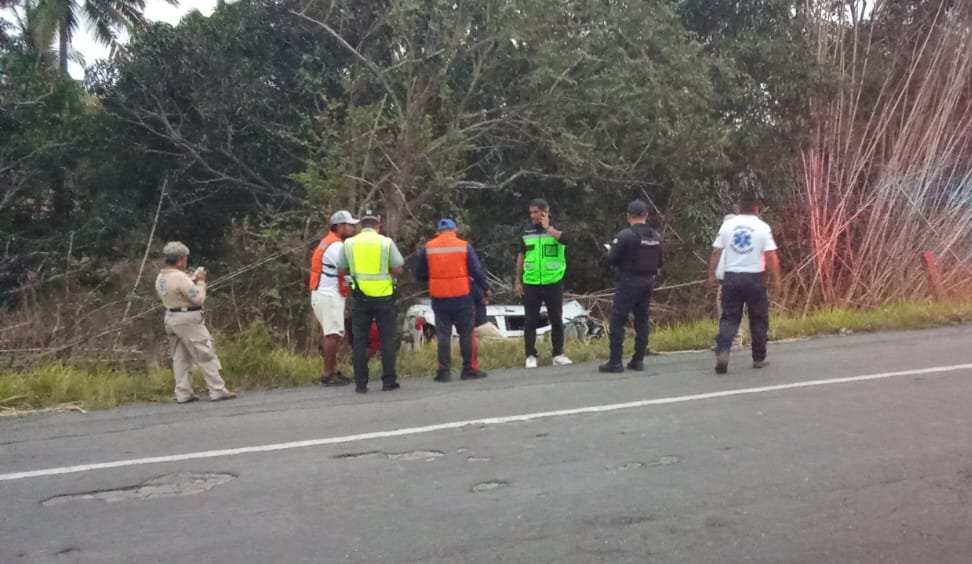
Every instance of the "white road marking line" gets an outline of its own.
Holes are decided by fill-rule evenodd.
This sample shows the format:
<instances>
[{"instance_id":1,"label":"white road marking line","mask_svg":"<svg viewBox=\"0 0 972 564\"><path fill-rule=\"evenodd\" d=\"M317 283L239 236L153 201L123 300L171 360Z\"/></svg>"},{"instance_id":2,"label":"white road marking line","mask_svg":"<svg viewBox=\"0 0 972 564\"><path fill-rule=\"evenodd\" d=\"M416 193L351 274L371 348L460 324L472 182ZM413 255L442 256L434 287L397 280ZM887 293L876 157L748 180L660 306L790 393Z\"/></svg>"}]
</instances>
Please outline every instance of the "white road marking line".
<instances>
[{"instance_id":1,"label":"white road marking line","mask_svg":"<svg viewBox=\"0 0 972 564\"><path fill-rule=\"evenodd\" d=\"M953 372L972 369L972 363L837 378L805 381L792 383L636 401L509 416L485 418L335 437L216 450L87 464L11 473L0 475L0 482L134 466L233 456L356 442L377 439L422 434L471 426L496 425L558 417L616 411L650 406L688 402L795 389L852 383L906 376L913 376Z\"/></svg>"}]
</instances>

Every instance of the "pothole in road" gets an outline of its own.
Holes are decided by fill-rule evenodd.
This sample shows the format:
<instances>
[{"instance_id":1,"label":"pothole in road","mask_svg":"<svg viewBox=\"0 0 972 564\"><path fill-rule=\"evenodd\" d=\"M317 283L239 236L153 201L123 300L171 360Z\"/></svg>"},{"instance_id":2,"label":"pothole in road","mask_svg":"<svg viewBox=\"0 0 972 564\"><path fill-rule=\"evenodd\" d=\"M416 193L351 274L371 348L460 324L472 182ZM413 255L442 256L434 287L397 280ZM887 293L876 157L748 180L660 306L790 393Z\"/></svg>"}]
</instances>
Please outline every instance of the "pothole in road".
<instances>
[{"instance_id":1,"label":"pothole in road","mask_svg":"<svg viewBox=\"0 0 972 564\"><path fill-rule=\"evenodd\" d=\"M482 482L475 485L471 488L471 492L476 493L491 491L500 488L508 486L510 482L502 481L488 481L486 482Z\"/></svg>"},{"instance_id":2,"label":"pothole in road","mask_svg":"<svg viewBox=\"0 0 972 564\"><path fill-rule=\"evenodd\" d=\"M168 497L194 495L205 492L236 478L236 475L227 473L205 473L182 472L165 475L151 479L138 485L121 488L56 496L45 500L40 503L46 507L76 501L94 500L110 503L133 500L142 500Z\"/></svg>"},{"instance_id":3,"label":"pothole in road","mask_svg":"<svg viewBox=\"0 0 972 564\"><path fill-rule=\"evenodd\" d=\"M659 467L676 464L680 462L680 458L678 456L670 455L665 455L656 460L648 462L632 461L613 467L608 467L609 470L620 471L627 471L645 468Z\"/></svg>"},{"instance_id":4,"label":"pothole in road","mask_svg":"<svg viewBox=\"0 0 972 564\"><path fill-rule=\"evenodd\" d=\"M350 453L337 455L335 458L342 459L355 459L378 458L403 461L416 461L423 460L428 462L444 456L444 452L431 450L418 450L399 453L393 453L377 451L373 451L358 453Z\"/></svg>"},{"instance_id":5,"label":"pothole in road","mask_svg":"<svg viewBox=\"0 0 972 564\"><path fill-rule=\"evenodd\" d=\"M666 455L668 456L663 456L657 460L647 463L647 467L654 467L671 465L676 464L680 462L680 457L672 455Z\"/></svg>"},{"instance_id":6,"label":"pothole in road","mask_svg":"<svg viewBox=\"0 0 972 564\"><path fill-rule=\"evenodd\" d=\"M644 468L647 464L640 462L629 462L616 467L616 470L624 471L637 469Z\"/></svg>"}]
</instances>

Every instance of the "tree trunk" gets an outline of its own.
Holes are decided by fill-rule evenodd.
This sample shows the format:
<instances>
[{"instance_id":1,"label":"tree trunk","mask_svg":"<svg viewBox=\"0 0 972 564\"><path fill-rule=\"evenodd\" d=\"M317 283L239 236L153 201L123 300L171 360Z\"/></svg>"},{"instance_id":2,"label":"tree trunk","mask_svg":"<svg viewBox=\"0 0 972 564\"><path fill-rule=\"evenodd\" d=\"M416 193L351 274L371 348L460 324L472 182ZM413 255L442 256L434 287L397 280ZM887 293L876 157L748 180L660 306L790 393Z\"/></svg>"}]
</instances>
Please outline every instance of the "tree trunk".
<instances>
[{"instance_id":1,"label":"tree trunk","mask_svg":"<svg viewBox=\"0 0 972 564\"><path fill-rule=\"evenodd\" d=\"M58 60L61 73L64 75L68 75L68 46L69 48L67 23L66 21L62 21L58 36L59 43L58 48Z\"/></svg>"}]
</instances>

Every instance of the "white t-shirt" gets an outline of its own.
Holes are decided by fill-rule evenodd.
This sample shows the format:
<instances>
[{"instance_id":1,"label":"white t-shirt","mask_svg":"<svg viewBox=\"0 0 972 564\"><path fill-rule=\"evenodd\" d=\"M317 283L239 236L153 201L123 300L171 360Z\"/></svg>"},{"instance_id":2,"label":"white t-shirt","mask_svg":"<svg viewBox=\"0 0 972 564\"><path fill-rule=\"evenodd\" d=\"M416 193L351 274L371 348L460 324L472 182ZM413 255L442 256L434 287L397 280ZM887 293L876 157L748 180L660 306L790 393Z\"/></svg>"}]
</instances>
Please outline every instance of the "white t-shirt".
<instances>
[{"instance_id":1,"label":"white t-shirt","mask_svg":"<svg viewBox=\"0 0 972 564\"><path fill-rule=\"evenodd\" d=\"M322 256L322 269L317 292L325 295L340 296L338 281L338 264L343 251L344 242L336 241L328 246L325 252Z\"/></svg>"},{"instance_id":2,"label":"white t-shirt","mask_svg":"<svg viewBox=\"0 0 972 564\"><path fill-rule=\"evenodd\" d=\"M723 278L725 272L751 273L759 273L765 270L764 252L777 250L770 226L755 215L744 215L727 216L712 246L723 251L716 273L719 279Z\"/></svg>"}]
</instances>

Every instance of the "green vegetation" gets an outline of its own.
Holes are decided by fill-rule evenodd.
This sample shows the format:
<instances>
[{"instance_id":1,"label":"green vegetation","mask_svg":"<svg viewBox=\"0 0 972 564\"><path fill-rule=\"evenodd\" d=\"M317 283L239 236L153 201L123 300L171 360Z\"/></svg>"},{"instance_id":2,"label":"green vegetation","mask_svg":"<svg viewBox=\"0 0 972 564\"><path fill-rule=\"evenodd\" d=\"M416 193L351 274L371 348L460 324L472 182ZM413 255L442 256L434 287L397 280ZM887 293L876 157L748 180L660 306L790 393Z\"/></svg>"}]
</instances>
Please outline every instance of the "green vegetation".
<instances>
[{"instance_id":1,"label":"green vegetation","mask_svg":"<svg viewBox=\"0 0 972 564\"><path fill-rule=\"evenodd\" d=\"M23 372L0 375L0 414L72 404L88 409L101 409L131 402L170 401L172 393L171 371L156 368L147 374L129 374L110 367L80 367L67 364L45 364ZM819 311L804 317L780 315L772 319L771 338L781 340L849 332L918 329L961 324L972 320L972 301L956 302L900 302L873 309L855 310L836 308ZM319 379L320 363L319 358L300 355L275 347L266 326L256 325L219 346L224 372L231 387L238 390L253 390L312 385ZM660 353L710 348L716 329L715 321L706 320L661 328L651 335L651 349ZM518 340L480 342L479 358L485 370L523 366L522 342ZM399 356L399 369L403 377L421 377L433 374L435 366L435 345L414 352L404 350ZM606 358L607 339L568 343L568 353L577 363ZM198 374L195 383L198 392L206 389ZM376 362L372 367L372 374L378 373ZM350 368L345 364L343 371L350 375Z\"/></svg>"},{"instance_id":2,"label":"green vegetation","mask_svg":"<svg viewBox=\"0 0 972 564\"><path fill-rule=\"evenodd\" d=\"M144 20L140 0L0 0L0 219L0 351L33 371L3 377L2 405L41 407L75 399L91 407L169 396L167 375L140 376L94 368L91 361L121 353L159 359L164 338L152 285L158 251L165 240L182 240L192 249L191 262L212 272L206 322L218 336L230 382L242 389L308 384L316 379L318 327L308 309L307 260L333 210L375 208L406 256L412 254L440 215L456 216L495 279L497 303L509 298L516 239L529 199L544 196L570 239L566 290L605 302L614 275L600 266L601 244L621 227L624 203L645 198L666 243L665 292L656 293L659 330L651 341L658 351L707 348L715 326L704 319L712 304L702 283L712 234L740 191L753 189L763 197L781 252L784 276L780 318L773 329L775 338L948 323L965 312L964 304L930 305L904 300L970 295L972 260L972 105L967 94L972 58L967 35L972 3L949 0L609 0L245 0L223 4L209 17L190 11L177 26ZM83 82L64 74L78 20L92 15L100 41L111 42L122 27L130 37L107 61L90 62ZM520 364L519 346L507 343L482 347L485 367ZM434 361L429 350L402 355L402 373L428 374ZM424 290L406 271L399 287L403 308ZM574 346L578 361L603 356L605 342ZM924 250L938 258L935 276L922 267Z\"/></svg>"}]
</instances>

